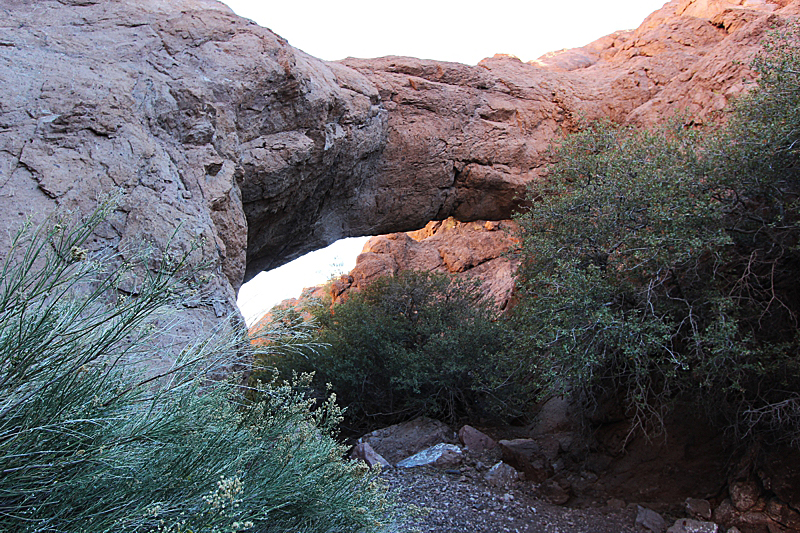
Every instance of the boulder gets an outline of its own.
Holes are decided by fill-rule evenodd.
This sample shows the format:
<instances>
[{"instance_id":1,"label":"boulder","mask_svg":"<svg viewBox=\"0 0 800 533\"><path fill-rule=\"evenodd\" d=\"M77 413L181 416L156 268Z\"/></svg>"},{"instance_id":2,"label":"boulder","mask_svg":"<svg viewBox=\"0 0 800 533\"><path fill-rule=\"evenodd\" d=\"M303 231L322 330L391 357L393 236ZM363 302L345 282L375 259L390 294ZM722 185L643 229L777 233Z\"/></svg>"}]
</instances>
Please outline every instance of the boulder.
<instances>
[{"instance_id":1,"label":"boulder","mask_svg":"<svg viewBox=\"0 0 800 533\"><path fill-rule=\"evenodd\" d=\"M641 506L637 506L637 515L635 521L636 524L654 533L665 533L667 527L667 523L663 517L658 513L650 509Z\"/></svg>"},{"instance_id":2,"label":"boulder","mask_svg":"<svg viewBox=\"0 0 800 533\"><path fill-rule=\"evenodd\" d=\"M569 399L563 396L554 396L545 402L540 409L536 416L532 431L532 435L542 435L568 431L572 428L573 415Z\"/></svg>"},{"instance_id":3,"label":"boulder","mask_svg":"<svg viewBox=\"0 0 800 533\"><path fill-rule=\"evenodd\" d=\"M714 522L726 525L730 525L737 516L737 511L730 499L725 499L714 509L712 517Z\"/></svg>"},{"instance_id":4,"label":"boulder","mask_svg":"<svg viewBox=\"0 0 800 533\"><path fill-rule=\"evenodd\" d=\"M484 477L488 484L500 488L506 488L519 479L519 472L509 465L501 461L491 467L486 473Z\"/></svg>"},{"instance_id":5,"label":"boulder","mask_svg":"<svg viewBox=\"0 0 800 533\"><path fill-rule=\"evenodd\" d=\"M540 452L548 461L553 462L555 461L562 450L562 443L564 440L563 435L547 435L534 439L540 447Z\"/></svg>"},{"instance_id":6,"label":"boulder","mask_svg":"<svg viewBox=\"0 0 800 533\"><path fill-rule=\"evenodd\" d=\"M555 505L563 505L567 503L570 497L569 486L565 483L560 483L551 478L543 482L538 488L536 492L547 501Z\"/></svg>"},{"instance_id":7,"label":"boulder","mask_svg":"<svg viewBox=\"0 0 800 533\"><path fill-rule=\"evenodd\" d=\"M761 488L756 481L740 481L732 483L729 487L730 498L735 508L739 511L743 512L748 510L755 505L761 493Z\"/></svg>"},{"instance_id":8,"label":"boulder","mask_svg":"<svg viewBox=\"0 0 800 533\"><path fill-rule=\"evenodd\" d=\"M386 467L391 467L390 463L379 454L367 443L363 442L359 442L354 447L350 455L350 459L356 459L363 460L368 466L373 467L377 466Z\"/></svg>"},{"instance_id":9,"label":"boulder","mask_svg":"<svg viewBox=\"0 0 800 533\"><path fill-rule=\"evenodd\" d=\"M470 452L479 453L495 448L497 444L492 438L469 425L465 425L459 430L458 435L460 441Z\"/></svg>"},{"instance_id":10,"label":"boulder","mask_svg":"<svg viewBox=\"0 0 800 533\"><path fill-rule=\"evenodd\" d=\"M513 467L517 470L524 473L527 480L537 483L541 483L553 474L553 469L549 462L543 453L541 448L535 440L531 439L515 439L511 440L502 440L498 442L502 455L502 460Z\"/></svg>"},{"instance_id":11,"label":"boulder","mask_svg":"<svg viewBox=\"0 0 800 533\"><path fill-rule=\"evenodd\" d=\"M685 502L685 507L689 515L695 518L709 520L712 518L712 509L709 501L704 499L687 498Z\"/></svg>"},{"instance_id":12,"label":"boulder","mask_svg":"<svg viewBox=\"0 0 800 533\"><path fill-rule=\"evenodd\" d=\"M360 438L359 442L367 443L378 453L391 463L395 464L399 461L427 448L441 443L456 444L456 437L454 432L446 425L436 420L425 417L421 417L411 421L391 426L368 433Z\"/></svg>"},{"instance_id":13,"label":"boulder","mask_svg":"<svg viewBox=\"0 0 800 533\"><path fill-rule=\"evenodd\" d=\"M800 531L800 513L784 502L776 498L772 498L767 503L765 514L778 525L791 531Z\"/></svg>"},{"instance_id":14,"label":"boulder","mask_svg":"<svg viewBox=\"0 0 800 533\"><path fill-rule=\"evenodd\" d=\"M409 468L421 466L430 465L441 468L451 468L460 464L463 459L463 453L459 447L453 444L441 443L425 449L417 453L398 462L396 466L399 468Z\"/></svg>"}]
</instances>

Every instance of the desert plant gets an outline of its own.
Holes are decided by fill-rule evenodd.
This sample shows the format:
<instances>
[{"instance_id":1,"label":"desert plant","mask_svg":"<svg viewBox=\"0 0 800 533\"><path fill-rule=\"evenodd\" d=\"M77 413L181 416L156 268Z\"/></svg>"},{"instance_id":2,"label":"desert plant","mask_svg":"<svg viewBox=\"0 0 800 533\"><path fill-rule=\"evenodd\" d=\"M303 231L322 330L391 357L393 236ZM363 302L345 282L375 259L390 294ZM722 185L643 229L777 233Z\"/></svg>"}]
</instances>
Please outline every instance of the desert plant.
<instances>
[{"instance_id":1,"label":"desert plant","mask_svg":"<svg viewBox=\"0 0 800 533\"><path fill-rule=\"evenodd\" d=\"M202 273L188 264L185 255L151 252L126 261L116 254L86 249L87 239L116 204L109 200L87 219L72 221L67 216L55 217L38 226L29 223L18 232L1 268L0 295L0 532L87 531L378 531L391 517L391 506L369 470L341 458L345 450L331 437L340 412L330 400L319 406L300 392L309 378L290 383L272 381L259 384L259 402L244 401L238 377L225 381L209 381L207 372L229 367L248 355L246 332L230 322L175 352L176 364L158 375L146 374L148 357L163 351L165 312L186 302L186 291L199 286Z\"/></svg>"},{"instance_id":2,"label":"desert plant","mask_svg":"<svg viewBox=\"0 0 800 533\"><path fill-rule=\"evenodd\" d=\"M707 204L705 187L690 173L695 135L675 123L653 132L596 123L569 138L560 146L547 188L537 187L533 207L519 218L523 232L523 299L515 315L525 326L527 347L538 355L538 379L552 393L571 391L593 398L623 391L626 405L637 426L657 431L667 401L679 383L672 378L688 368L694 343L689 340L709 325L695 321L700 309L712 306L702 284L692 283L697 274L713 267L713 250L726 239Z\"/></svg>"},{"instance_id":3,"label":"desert plant","mask_svg":"<svg viewBox=\"0 0 800 533\"><path fill-rule=\"evenodd\" d=\"M751 65L760 75L755 88L735 103L729 117L729 126L709 137L702 147L703 156L702 177L713 189L713 197L731 244L724 251L724 264L717 277L725 303L726 322L713 334L719 336L721 331L735 332L736 343L718 351L703 370L715 375L714 368L728 368L736 373L727 394L706 394L704 400L740 437L755 436L790 441L800 447L800 328L800 287L797 283L800 265L800 114L800 27L794 22L774 28L764 41L764 50Z\"/></svg>"},{"instance_id":4,"label":"desert plant","mask_svg":"<svg viewBox=\"0 0 800 533\"><path fill-rule=\"evenodd\" d=\"M800 419L796 416L800 390L797 323L800 298L795 280L800 273L797 176L800 133L800 86L795 29L773 36L773 46L753 64L763 73L757 87L734 107L725 128L702 135L686 127L681 119L648 131L600 122L567 139L557 148L549 180L530 191L531 208L518 218L523 228L522 304L517 308L518 323L538 368L535 379L547 392L575 392L590 404L616 397L638 428L651 435L663 429L664 415L675 401L693 401L704 406L709 416L742 436L800 441Z\"/></svg>"},{"instance_id":5,"label":"desert plant","mask_svg":"<svg viewBox=\"0 0 800 533\"><path fill-rule=\"evenodd\" d=\"M313 309L319 328L316 338L320 344L316 351L299 354L283 354L265 360L287 374L293 371L316 371L318 387L329 382L346 410L347 428L359 430L408 419L424 414L450 421L476 418L491 412L512 417L526 400L522 392L521 369L513 365L508 355L511 333L488 305L480 300L480 291L470 282L446 275L426 272L406 271L397 275L380 278L359 292L350 293L345 302L332 305L326 301Z\"/></svg>"}]
</instances>

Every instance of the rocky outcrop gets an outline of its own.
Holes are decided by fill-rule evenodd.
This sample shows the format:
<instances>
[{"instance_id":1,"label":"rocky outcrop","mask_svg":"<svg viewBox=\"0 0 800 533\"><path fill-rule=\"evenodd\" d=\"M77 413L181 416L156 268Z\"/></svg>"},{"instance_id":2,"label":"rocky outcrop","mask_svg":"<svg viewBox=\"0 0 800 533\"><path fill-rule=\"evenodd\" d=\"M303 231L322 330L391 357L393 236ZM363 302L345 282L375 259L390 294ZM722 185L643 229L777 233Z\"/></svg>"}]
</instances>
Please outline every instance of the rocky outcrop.
<instances>
[{"instance_id":1,"label":"rocky outcrop","mask_svg":"<svg viewBox=\"0 0 800 533\"><path fill-rule=\"evenodd\" d=\"M447 273L479 281L485 298L500 310L505 309L512 294L517 263L506 255L517 240L514 236L516 225L513 221L478 221L463 223L449 218L443 221L432 221L419 231L378 236L367 241L353 271L330 283L330 296L334 303L345 297L348 291L362 289L380 276L394 275L401 271L418 270ZM320 291L309 291L307 297L321 296Z\"/></svg>"},{"instance_id":2,"label":"rocky outcrop","mask_svg":"<svg viewBox=\"0 0 800 533\"><path fill-rule=\"evenodd\" d=\"M674 0L649 17L636 31L615 33L580 49L557 52L527 64L503 54L484 60L476 67L399 57L362 60L348 59L342 63L359 71L377 87L382 104L388 111L388 141L377 168L375 183L381 184L376 194L371 192L367 204L375 206L373 228L382 227L381 212L389 209L396 220L415 228L423 226L413 218L441 219L449 215L461 220L507 218L518 202L526 184L541 177L547 161L546 151L551 142L576 127L579 118L609 117L615 120L650 124L687 109L698 122L724 107L730 98L745 89L743 78L753 78L747 67L766 30L786 15L797 12L797 3L742 0L724 1Z\"/></svg>"},{"instance_id":3,"label":"rocky outcrop","mask_svg":"<svg viewBox=\"0 0 800 533\"><path fill-rule=\"evenodd\" d=\"M386 116L373 86L358 73L336 64L326 64L297 50L272 32L234 15L226 6L212 0L146 1L129 2L88 0L77 2L9 2L2 9L2 72L0 90L4 97L0 109L4 213L34 208L41 213L56 204L86 209L97 193L119 187L128 191L111 244L151 237L161 246L176 228L181 242L199 235L208 242L204 259L215 261L232 289L238 289L245 275L247 248L253 262L269 268L275 262L264 257L292 257L291 241L308 240L309 227L317 227L314 248L340 236L341 226L326 236L324 221L340 195L350 197L360 178L368 175L370 157L383 149ZM248 235L248 226L258 229Z\"/></svg>"},{"instance_id":4,"label":"rocky outcrop","mask_svg":"<svg viewBox=\"0 0 800 533\"><path fill-rule=\"evenodd\" d=\"M695 125L715 117L754 77L747 67L769 28L800 12L800 2L755 0L674 0L647 18L637 30L613 33L582 48L553 52L527 64L505 54L484 60L478 65L485 73L470 67L397 57L343 61L374 82L389 113L387 147L378 169L395 192L411 182L411 206L424 205L419 186L439 191L432 197L441 207L435 218L451 213L456 219L471 220L485 215L497 220L509 215L523 198L525 186L543 176L549 143L576 127L578 118L608 117L621 122L650 125L682 112ZM406 269L449 271L482 279L500 309L505 308L513 288L515 264L500 260L474 265L467 250L481 247L486 235L478 224L459 231L437 235L435 244L422 239L425 231L376 237L367 245L354 270L334 284L333 299L382 275ZM406 219L405 196L384 199L402 219ZM466 260L447 261L447 250L458 250Z\"/></svg>"},{"instance_id":5,"label":"rocky outcrop","mask_svg":"<svg viewBox=\"0 0 800 533\"><path fill-rule=\"evenodd\" d=\"M310 227L326 228L327 206L336 204L337 191L350 190L359 174L353 167L364 166L383 148L386 113L379 105L377 92L361 75L337 64L327 65L296 50L275 34L233 14L226 6L211 0L70 1L12 2L0 6L0 212L5 227L12 228L30 214L39 219L58 206L88 213L99 195L121 188L125 193L121 206L95 238L92 246L126 251L146 242L161 250L189 251L194 241L204 243L190 260L212 265L210 293L198 308L182 310L181 333L185 339L210 328L218 318L235 311L235 295L244 278L248 245L257 264L266 257L292 256L290 242L307 239ZM310 238L320 245L340 235L339 227L330 234ZM1 234L0 248L8 248L8 234Z\"/></svg>"},{"instance_id":6,"label":"rocky outcrop","mask_svg":"<svg viewBox=\"0 0 800 533\"><path fill-rule=\"evenodd\" d=\"M122 205L97 236L93 246L123 250L147 240L160 250L168 244L187 251L196 240L206 243L191 259L213 265L211 293L199 307L187 311L183 325L187 337L234 309L235 292L246 278L343 237L413 230L451 216L463 221L508 219L527 183L542 177L548 143L576 127L579 115L650 123L688 105L702 119L744 88L741 80L749 71L730 59L749 59L765 29L798 12L798 0L675 0L648 18L638 30L613 34L581 49L553 54L529 64L501 55L471 66L398 57L325 63L298 51L272 32L240 18L214 0L42 0L35 2L8 0L0 8L0 211L8 228L32 212L39 217L58 206L88 211L99 194L120 188L127 192ZM0 236L0 249L8 246L7 236Z\"/></svg>"}]
</instances>

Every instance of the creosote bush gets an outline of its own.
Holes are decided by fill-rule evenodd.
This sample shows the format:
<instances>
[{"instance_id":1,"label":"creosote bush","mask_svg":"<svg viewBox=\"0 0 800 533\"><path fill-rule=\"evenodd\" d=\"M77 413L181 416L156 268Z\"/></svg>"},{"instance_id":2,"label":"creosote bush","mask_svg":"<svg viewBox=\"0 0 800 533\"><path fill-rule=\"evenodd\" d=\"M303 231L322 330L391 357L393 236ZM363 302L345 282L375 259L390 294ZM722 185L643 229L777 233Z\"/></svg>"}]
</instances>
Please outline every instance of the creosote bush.
<instances>
[{"instance_id":1,"label":"creosote bush","mask_svg":"<svg viewBox=\"0 0 800 533\"><path fill-rule=\"evenodd\" d=\"M86 240L116 205L110 200L87 219L73 223L67 217L55 218L40 226L27 225L17 234L2 266L0 285L0 532L190 532L381 531L392 519L392 506L370 470L342 459L345 449L332 438L341 413L331 400L318 405L301 391L308 386L309 376L298 376L293 383L270 381L257 384L256 401L245 401L237 375L226 381L210 381L207 373L230 367L248 356L247 333L229 323L178 351L174 366L157 377L144 373L149 355L158 355L165 332L159 325L170 321L164 311L181 307L187 290L198 285L202 273L187 264L186 257L148 254L127 262L117 255L87 250ZM155 270L140 267L144 264L157 265Z\"/></svg>"},{"instance_id":2,"label":"creosote bush","mask_svg":"<svg viewBox=\"0 0 800 533\"><path fill-rule=\"evenodd\" d=\"M394 276L380 278L360 292L350 293L346 301L332 306L325 301L312 309L318 328L315 338L319 344L317 350L277 354L260 358L263 364L277 366L284 375L299 371L316 371L317 394L323 393L322 385L328 382L345 408L345 426L353 431L371 428L410 419L423 414L451 422L474 419L488 415L513 416L524 403L522 377L507 350L512 334L503 322L496 320L495 311L480 301L480 291L470 282L441 274L407 271Z\"/></svg>"},{"instance_id":3,"label":"creosote bush","mask_svg":"<svg viewBox=\"0 0 800 533\"><path fill-rule=\"evenodd\" d=\"M757 87L734 106L725 127L703 135L683 126L681 118L649 131L599 122L566 139L558 149L548 182L530 189L531 208L517 218L523 229L521 303L515 312L524 347L532 354L535 382L547 393L572 392L589 406L617 399L638 428L651 435L661 432L665 413L678 401L692 401L704 407L709 417L739 436L800 444L800 342L798 331L800 260L800 179L800 61L797 29L786 29L771 36L770 47L753 65L762 74Z\"/></svg>"}]
</instances>

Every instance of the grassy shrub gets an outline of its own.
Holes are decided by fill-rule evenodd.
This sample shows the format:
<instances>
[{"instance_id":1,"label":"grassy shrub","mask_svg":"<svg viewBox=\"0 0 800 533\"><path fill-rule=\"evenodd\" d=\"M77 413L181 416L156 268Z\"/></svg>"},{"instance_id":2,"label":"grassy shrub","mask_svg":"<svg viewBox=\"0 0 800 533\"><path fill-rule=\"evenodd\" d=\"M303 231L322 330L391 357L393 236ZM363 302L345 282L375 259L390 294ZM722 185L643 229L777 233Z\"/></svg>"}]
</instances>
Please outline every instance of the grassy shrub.
<instances>
[{"instance_id":1,"label":"grassy shrub","mask_svg":"<svg viewBox=\"0 0 800 533\"><path fill-rule=\"evenodd\" d=\"M420 272L403 272L396 276L381 278L360 292L350 294L346 302L332 306L321 304L313 310L320 329L316 337L321 348L303 354L291 353L265 359L265 364L275 364L283 373L314 370L317 374L317 384L330 383L342 405L346 407L346 422L351 429L362 429L409 419L423 414L451 421L474 418L492 412L513 413L525 401L518 378L520 369L512 365L507 351L512 335L503 322L495 320L494 311L479 301L480 292L470 283L440 274Z\"/></svg>"},{"instance_id":2,"label":"grassy shrub","mask_svg":"<svg viewBox=\"0 0 800 533\"><path fill-rule=\"evenodd\" d=\"M331 437L340 412L330 401L316 408L299 390L308 385L305 377L295 384L272 382L261 384L257 402L243 402L240 388L232 382L207 382L206 372L234 363L248 348L244 333L229 324L182 349L175 366L157 380L142 373L141 365L161 349L154 344L163 332L154 326L164 321L162 310L182 305L185 291L200 275L181 259L142 257L161 266L155 271L139 268L140 263L84 250L85 240L114 206L109 202L89 218L75 225L56 219L40 227L24 226L2 266L0 285L0 532L209 531L378 531L391 516L390 504L368 470L341 458L345 450ZM123 284L129 297L118 297Z\"/></svg>"},{"instance_id":3,"label":"grassy shrub","mask_svg":"<svg viewBox=\"0 0 800 533\"><path fill-rule=\"evenodd\" d=\"M536 382L549 391L578 393L589 403L617 398L638 427L653 435L662 429L663 416L675 400L693 400L706 407L711 417L744 435L800 442L800 368L797 317L800 301L796 280L800 274L798 210L798 157L800 146L800 75L795 32L776 36L771 52L755 62L763 74L758 87L735 106L726 129L702 137L675 122L650 132L599 123L567 139L559 148L549 182L530 191L533 207L518 218L523 228L523 298L517 314L525 342L537 360Z\"/></svg>"}]
</instances>

